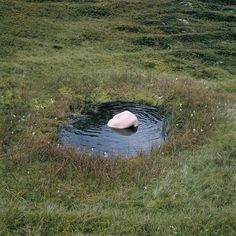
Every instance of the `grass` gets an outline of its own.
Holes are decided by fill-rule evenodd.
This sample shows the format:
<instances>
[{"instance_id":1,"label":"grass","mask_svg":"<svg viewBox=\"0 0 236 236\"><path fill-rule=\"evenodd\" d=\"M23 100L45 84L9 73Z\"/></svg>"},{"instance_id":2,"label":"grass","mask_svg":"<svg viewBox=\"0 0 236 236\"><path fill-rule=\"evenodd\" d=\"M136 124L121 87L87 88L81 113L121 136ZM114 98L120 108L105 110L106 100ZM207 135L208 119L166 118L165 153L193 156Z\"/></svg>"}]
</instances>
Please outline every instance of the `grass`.
<instances>
[{"instance_id":1,"label":"grass","mask_svg":"<svg viewBox=\"0 0 236 236\"><path fill-rule=\"evenodd\" d=\"M235 94L236 90L235 75L235 53L236 45L235 16L236 6L234 1L161 1L140 1L136 0L124 1L90 1L0 0L0 160L0 220L0 235L7 235L209 235L236 235L235 178L236 135L235 128ZM136 101L164 107L171 116L168 142L159 150L154 150L150 159L142 155L130 160L108 160L92 159L85 154L63 149L58 145L57 134L57 127L64 123L69 114L82 112L99 103L113 100Z\"/></svg>"}]
</instances>

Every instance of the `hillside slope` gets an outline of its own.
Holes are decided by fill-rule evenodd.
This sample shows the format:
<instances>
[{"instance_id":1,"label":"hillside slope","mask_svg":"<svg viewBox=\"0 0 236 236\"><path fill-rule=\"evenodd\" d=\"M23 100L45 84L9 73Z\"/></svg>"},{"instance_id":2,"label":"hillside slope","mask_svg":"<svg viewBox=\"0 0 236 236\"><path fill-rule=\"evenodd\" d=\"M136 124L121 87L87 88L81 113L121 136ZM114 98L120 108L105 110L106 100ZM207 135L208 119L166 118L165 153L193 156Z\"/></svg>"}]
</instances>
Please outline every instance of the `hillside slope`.
<instances>
[{"instance_id":1,"label":"hillside slope","mask_svg":"<svg viewBox=\"0 0 236 236\"><path fill-rule=\"evenodd\" d=\"M236 235L236 229L236 174L235 170L236 144L235 116L236 70L235 62L236 50L236 3L232 0L203 1L152 0L143 1L137 0L85 0L0 0L0 198L0 235L189 235ZM68 115L81 112L98 103L112 100L135 101L168 107L172 117L169 140L164 148L153 152L152 158L138 157L132 160L114 161L95 160L74 151L61 149L57 137L57 127L64 123Z\"/></svg>"}]
</instances>

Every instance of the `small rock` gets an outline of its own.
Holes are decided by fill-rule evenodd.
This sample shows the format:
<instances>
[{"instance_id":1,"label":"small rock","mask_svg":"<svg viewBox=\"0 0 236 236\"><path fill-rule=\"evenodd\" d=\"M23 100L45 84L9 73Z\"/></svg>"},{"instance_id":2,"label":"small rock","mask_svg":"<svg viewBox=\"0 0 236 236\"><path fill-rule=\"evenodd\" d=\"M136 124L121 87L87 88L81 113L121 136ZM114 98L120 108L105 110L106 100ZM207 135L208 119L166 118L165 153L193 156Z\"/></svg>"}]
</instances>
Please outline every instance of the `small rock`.
<instances>
[{"instance_id":1,"label":"small rock","mask_svg":"<svg viewBox=\"0 0 236 236\"><path fill-rule=\"evenodd\" d=\"M125 111L116 115L111 119L110 119L108 123L107 122L108 127L112 128L123 129L128 128L134 126L132 127L137 127L138 125L138 121L137 117L131 112L129 111Z\"/></svg>"}]
</instances>

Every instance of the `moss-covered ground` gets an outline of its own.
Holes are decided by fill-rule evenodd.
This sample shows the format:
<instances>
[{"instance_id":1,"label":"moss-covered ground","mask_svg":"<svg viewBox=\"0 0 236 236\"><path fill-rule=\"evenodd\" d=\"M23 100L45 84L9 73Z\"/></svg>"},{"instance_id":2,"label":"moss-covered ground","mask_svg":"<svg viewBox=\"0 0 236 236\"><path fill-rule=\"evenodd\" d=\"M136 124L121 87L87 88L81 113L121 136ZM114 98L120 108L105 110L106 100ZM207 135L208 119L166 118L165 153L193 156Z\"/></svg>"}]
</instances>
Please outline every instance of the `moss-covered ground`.
<instances>
[{"instance_id":1,"label":"moss-covered ground","mask_svg":"<svg viewBox=\"0 0 236 236\"><path fill-rule=\"evenodd\" d=\"M201 0L146 0L87 0L0 0L0 205L0 235L187 235L236 235L236 120L235 116L236 86L235 78L236 74L236 3L232 0L205 1ZM150 159L142 156L129 160L102 160L90 158L84 154L61 148L57 138L57 127L63 124L70 114L82 112L95 104L112 100L136 101L165 107L170 116L168 142L159 150L154 150Z\"/></svg>"}]
</instances>

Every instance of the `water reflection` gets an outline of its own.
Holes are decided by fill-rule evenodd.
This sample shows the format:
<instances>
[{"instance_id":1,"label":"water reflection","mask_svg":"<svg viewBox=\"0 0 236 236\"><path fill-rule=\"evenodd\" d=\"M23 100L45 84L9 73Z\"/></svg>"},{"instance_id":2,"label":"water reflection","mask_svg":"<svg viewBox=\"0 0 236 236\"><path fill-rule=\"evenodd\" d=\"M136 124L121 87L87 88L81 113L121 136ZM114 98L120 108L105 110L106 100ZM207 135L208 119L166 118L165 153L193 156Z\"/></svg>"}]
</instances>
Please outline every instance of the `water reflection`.
<instances>
[{"instance_id":1,"label":"water reflection","mask_svg":"<svg viewBox=\"0 0 236 236\"><path fill-rule=\"evenodd\" d=\"M136 133L138 129L138 127L130 127L132 128L121 129L117 129L113 128L111 129L112 131L124 136L130 136Z\"/></svg>"}]
</instances>

